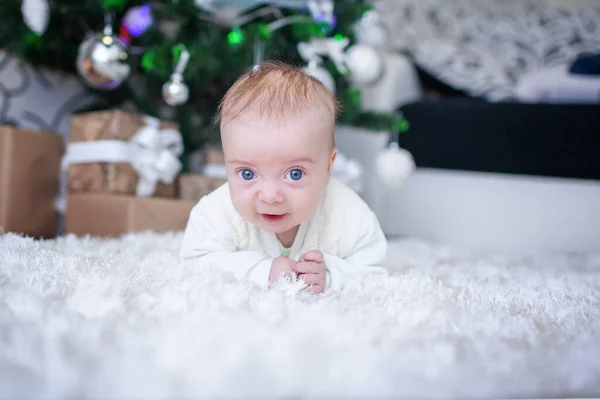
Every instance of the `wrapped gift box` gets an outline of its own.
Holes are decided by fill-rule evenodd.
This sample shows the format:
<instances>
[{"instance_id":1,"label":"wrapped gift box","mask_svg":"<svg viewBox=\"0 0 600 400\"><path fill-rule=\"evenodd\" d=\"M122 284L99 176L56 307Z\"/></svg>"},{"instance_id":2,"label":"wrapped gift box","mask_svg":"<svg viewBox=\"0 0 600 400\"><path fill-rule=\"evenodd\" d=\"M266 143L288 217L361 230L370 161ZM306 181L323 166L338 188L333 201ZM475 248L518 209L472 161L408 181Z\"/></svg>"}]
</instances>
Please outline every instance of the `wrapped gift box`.
<instances>
[{"instance_id":1,"label":"wrapped gift box","mask_svg":"<svg viewBox=\"0 0 600 400\"><path fill-rule=\"evenodd\" d=\"M224 165L225 161L224 154L221 148L213 146L207 145L203 150L203 160L204 164L213 165Z\"/></svg>"},{"instance_id":2,"label":"wrapped gift box","mask_svg":"<svg viewBox=\"0 0 600 400\"><path fill-rule=\"evenodd\" d=\"M189 160L191 171L211 178L219 178L226 179L226 170L224 153L221 148L214 145L208 144L199 151L193 154Z\"/></svg>"},{"instance_id":3,"label":"wrapped gift box","mask_svg":"<svg viewBox=\"0 0 600 400\"><path fill-rule=\"evenodd\" d=\"M196 202L183 200L99 193L70 193L67 197L66 220L65 232L80 235L105 236L115 237L129 233L150 230L154 232L181 231L185 229L190 213Z\"/></svg>"},{"instance_id":4,"label":"wrapped gift box","mask_svg":"<svg viewBox=\"0 0 600 400\"><path fill-rule=\"evenodd\" d=\"M158 120L140 114L128 113L118 110L108 110L73 115L71 119L70 142L67 150L68 170L68 192L99 192L162 197L174 197L176 188L175 177L181 168L178 158L183 149L177 123ZM142 193L140 181L152 177L155 183L147 193ZM170 173L169 182L161 181L161 177Z\"/></svg>"},{"instance_id":5,"label":"wrapped gift box","mask_svg":"<svg viewBox=\"0 0 600 400\"><path fill-rule=\"evenodd\" d=\"M39 238L50 238L56 236L58 229L59 214L55 208L55 201L59 193L61 159L64 152L64 141L60 135L52 133L35 131L7 126L0 126L0 231L20 233L29 236Z\"/></svg>"},{"instance_id":6,"label":"wrapped gift box","mask_svg":"<svg viewBox=\"0 0 600 400\"><path fill-rule=\"evenodd\" d=\"M188 174L183 174L179 177L178 182L179 187L178 190L179 198L186 200L198 202L203 196L208 194L224 184L228 181L223 178L215 178L199 174L187 173Z\"/></svg>"}]
</instances>

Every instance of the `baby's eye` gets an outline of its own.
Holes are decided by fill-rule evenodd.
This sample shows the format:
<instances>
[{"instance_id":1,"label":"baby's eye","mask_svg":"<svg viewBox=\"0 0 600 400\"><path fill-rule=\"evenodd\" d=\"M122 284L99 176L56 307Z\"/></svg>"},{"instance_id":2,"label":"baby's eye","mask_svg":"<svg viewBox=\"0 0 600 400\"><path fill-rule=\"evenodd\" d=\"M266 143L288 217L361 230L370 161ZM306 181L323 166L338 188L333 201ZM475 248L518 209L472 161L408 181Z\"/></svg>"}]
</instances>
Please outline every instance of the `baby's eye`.
<instances>
[{"instance_id":1,"label":"baby's eye","mask_svg":"<svg viewBox=\"0 0 600 400\"><path fill-rule=\"evenodd\" d=\"M251 170L248 169L244 169L238 172L238 173L241 178L248 181L253 179L255 175L255 173Z\"/></svg>"},{"instance_id":2,"label":"baby's eye","mask_svg":"<svg viewBox=\"0 0 600 400\"><path fill-rule=\"evenodd\" d=\"M300 180L303 176L304 174L302 170L298 169L291 169L286 176L287 179L290 179L296 181Z\"/></svg>"}]
</instances>

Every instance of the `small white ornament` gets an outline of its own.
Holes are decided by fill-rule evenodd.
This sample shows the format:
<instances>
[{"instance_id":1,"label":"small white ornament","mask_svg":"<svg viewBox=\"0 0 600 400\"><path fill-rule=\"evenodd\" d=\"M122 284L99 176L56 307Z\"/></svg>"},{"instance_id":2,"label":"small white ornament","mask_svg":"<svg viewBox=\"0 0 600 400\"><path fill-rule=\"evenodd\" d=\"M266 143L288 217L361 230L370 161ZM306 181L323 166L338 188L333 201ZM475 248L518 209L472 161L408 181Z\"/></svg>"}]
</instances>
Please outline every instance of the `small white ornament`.
<instances>
[{"instance_id":1,"label":"small white ornament","mask_svg":"<svg viewBox=\"0 0 600 400\"><path fill-rule=\"evenodd\" d=\"M369 46L360 44L356 44L348 48L345 54L345 62L350 72L350 80L354 83L358 85L370 84L379 79L382 74L383 68L383 64L382 59L378 52L373 48Z\"/></svg>"},{"instance_id":2,"label":"small white ornament","mask_svg":"<svg viewBox=\"0 0 600 400\"><path fill-rule=\"evenodd\" d=\"M330 92L335 93L336 88L334 79L331 75L326 69L319 65L317 61L311 60L313 61L309 61L308 66L304 67L303 70L304 72L320 81Z\"/></svg>"},{"instance_id":3,"label":"small white ornament","mask_svg":"<svg viewBox=\"0 0 600 400\"><path fill-rule=\"evenodd\" d=\"M358 43L370 46L377 49L385 48L388 33L385 27L382 23L379 14L374 10L370 10L365 13L355 26L355 32Z\"/></svg>"},{"instance_id":4,"label":"small white ornament","mask_svg":"<svg viewBox=\"0 0 600 400\"><path fill-rule=\"evenodd\" d=\"M415 169L415 163L411 153L404 149L400 148L396 142L392 142L383 152L379 154L376 160L376 165L377 173L381 181L388 187L393 188L397 188L401 186Z\"/></svg>"},{"instance_id":5,"label":"small white ornament","mask_svg":"<svg viewBox=\"0 0 600 400\"><path fill-rule=\"evenodd\" d=\"M335 25L334 4L333 0L308 0L308 8L314 20L318 22L325 22L331 25Z\"/></svg>"},{"instance_id":6,"label":"small white ornament","mask_svg":"<svg viewBox=\"0 0 600 400\"><path fill-rule=\"evenodd\" d=\"M24 21L29 28L38 35L41 35L45 32L48 25L50 12L49 7L48 0L22 0L21 10Z\"/></svg>"},{"instance_id":7,"label":"small white ornament","mask_svg":"<svg viewBox=\"0 0 600 400\"><path fill-rule=\"evenodd\" d=\"M360 164L355 160L347 158L346 156L338 152L332 167L332 177L350 187L355 191L360 193L362 189L362 180L363 170Z\"/></svg>"}]
</instances>

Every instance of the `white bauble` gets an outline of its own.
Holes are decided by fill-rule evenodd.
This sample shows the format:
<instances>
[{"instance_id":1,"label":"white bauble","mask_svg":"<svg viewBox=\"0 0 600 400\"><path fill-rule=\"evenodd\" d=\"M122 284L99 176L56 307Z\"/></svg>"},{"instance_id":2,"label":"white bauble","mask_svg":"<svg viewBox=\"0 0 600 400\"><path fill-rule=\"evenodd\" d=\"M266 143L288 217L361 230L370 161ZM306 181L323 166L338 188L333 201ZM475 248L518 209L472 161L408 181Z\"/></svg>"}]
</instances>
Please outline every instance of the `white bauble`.
<instances>
[{"instance_id":1,"label":"white bauble","mask_svg":"<svg viewBox=\"0 0 600 400\"><path fill-rule=\"evenodd\" d=\"M370 10L363 15L363 16L355 26L355 32L358 43L370 46L377 49L381 49L385 47L387 39L388 33L379 16L375 10Z\"/></svg>"},{"instance_id":2,"label":"white bauble","mask_svg":"<svg viewBox=\"0 0 600 400\"><path fill-rule=\"evenodd\" d=\"M355 160L347 158L345 155L338 152L332 167L332 177L348 186L357 192L361 192L362 188L362 180L363 170L361 165Z\"/></svg>"},{"instance_id":3,"label":"white bauble","mask_svg":"<svg viewBox=\"0 0 600 400\"><path fill-rule=\"evenodd\" d=\"M350 71L350 80L357 85L361 85L373 83L380 78L383 70L383 62L381 57L375 49L369 46L361 44L355 44L347 49L345 53L345 62Z\"/></svg>"},{"instance_id":4,"label":"white bauble","mask_svg":"<svg viewBox=\"0 0 600 400\"><path fill-rule=\"evenodd\" d=\"M48 0L23 0L21 6L21 11L25 24L34 32L38 35L42 35L46 30L49 22L50 10Z\"/></svg>"},{"instance_id":5,"label":"white bauble","mask_svg":"<svg viewBox=\"0 0 600 400\"><path fill-rule=\"evenodd\" d=\"M335 85L335 80L327 70L315 62L309 62L308 66L304 67L303 70L304 72L320 81L325 87L333 93L335 93L336 86Z\"/></svg>"},{"instance_id":6,"label":"white bauble","mask_svg":"<svg viewBox=\"0 0 600 400\"><path fill-rule=\"evenodd\" d=\"M411 153L406 150L399 147L397 143L392 142L389 147L382 151L378 156L376 160L376 167L378 176L385 186L392 188L397 188L401 186L412 173L416 167L414 159Z\"/></svg>"}]
</instances>

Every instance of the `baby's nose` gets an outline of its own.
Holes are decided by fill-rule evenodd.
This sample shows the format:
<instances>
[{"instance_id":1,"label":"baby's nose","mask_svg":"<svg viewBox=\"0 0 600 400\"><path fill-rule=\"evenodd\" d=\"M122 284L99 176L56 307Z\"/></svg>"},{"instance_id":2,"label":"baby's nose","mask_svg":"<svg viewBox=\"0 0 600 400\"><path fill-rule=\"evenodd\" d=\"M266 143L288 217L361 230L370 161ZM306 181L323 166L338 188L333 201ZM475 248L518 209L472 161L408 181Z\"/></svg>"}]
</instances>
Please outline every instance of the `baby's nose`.
<instances>
[{"instance_id":1,"label":"baby's nose","mask_svg":"<svg viewBox=\"0 0 600 400\"><path fill-rule=\"evenodd\" d=\"M277 184L271 183L264 183L261 187L259 191L258 196L259 200L265 203L271 204L275 203L279 203L283 201L283 195L280 189Z\"/></svg>"}]
</instances>

